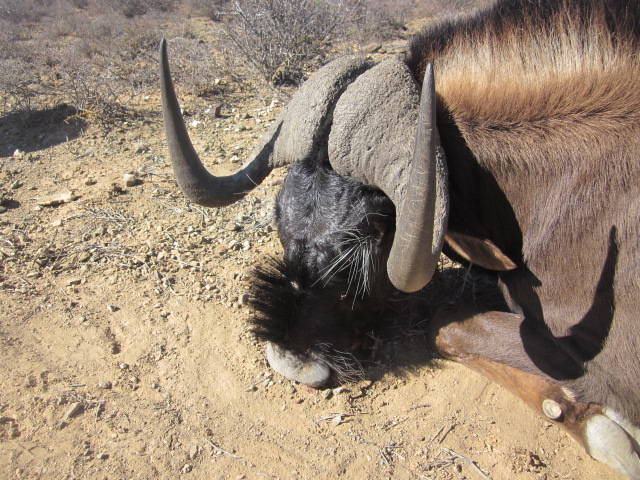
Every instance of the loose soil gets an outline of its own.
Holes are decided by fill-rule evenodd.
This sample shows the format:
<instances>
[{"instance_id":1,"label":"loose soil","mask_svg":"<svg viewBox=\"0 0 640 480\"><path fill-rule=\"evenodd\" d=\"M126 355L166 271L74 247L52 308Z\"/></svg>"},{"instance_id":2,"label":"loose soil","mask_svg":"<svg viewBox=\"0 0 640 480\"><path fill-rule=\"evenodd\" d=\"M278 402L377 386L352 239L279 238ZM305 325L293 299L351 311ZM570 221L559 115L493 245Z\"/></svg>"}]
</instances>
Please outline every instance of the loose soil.
<instances>
[{"instance_id":1,"label":"loose soil","mask_svg":"<svg viewBox=\"0 0 640 480\"><path fill-rule=\"evenodd\" d=\"M328 478L369 479L554 479L595 480L623 478L592 459L558 427L541 419L507 391L459 365L431 358L425 337L428 316L412 311L409 323L391 327L363 362L366 380L326 390L314 390L288 381L269 370L262 347L249 332L246 298L251 267L282 251L272 226L273 198L286 172L279 169L245 199L226 209L202 209L187 202L176 186L167 157L157 94L136 106L137 115L105 136L92 126L64 123L57 113L18 127L9 118L0 119L0 182L5 210L0 216L0 375L0 477L8 479L36 478L69 479L191 478L195 479ZM272 95L228 97L221 118L215 118L204 99L185 99L195 146L216 173L233 172L282 106ZM124 174L134 173L136 184L124 185ZM64 203L46 206L63 193Z\"/></svg>"}]
</instances>

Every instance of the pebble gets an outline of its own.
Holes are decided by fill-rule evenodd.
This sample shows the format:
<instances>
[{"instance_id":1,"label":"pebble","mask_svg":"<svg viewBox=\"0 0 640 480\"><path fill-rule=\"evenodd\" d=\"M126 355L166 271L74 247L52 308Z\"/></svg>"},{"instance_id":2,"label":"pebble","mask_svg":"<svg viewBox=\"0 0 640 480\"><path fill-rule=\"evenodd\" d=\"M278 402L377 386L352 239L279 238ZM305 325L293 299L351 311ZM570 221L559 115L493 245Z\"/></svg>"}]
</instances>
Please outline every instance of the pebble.
<instances>
[{"instance_id":1,"label":"pebble","mask_svg":"<svg viewBox=\"0 0 640 480\"><path fill-rule=\"evenodd\" d=\"M100 381L102 382L98 382L97 387L101 389L108 390L112 388L112 382L110 381Z\"/></svg>"},{"instance_id":2,"label":"pebble","mask_svg":"<svg viewBox=\"0 0 640 480\"><path fill-rule=\"evenodd\" d=\"M65 193L56 194L41 198L37 200L37 206L54 206L70 202L78 199L79 197L72 192L67 192Z\"/></svg>"},{"instance_id":3,"label":"pebble","mask_svg":"<svg viewBox=\"0 0 640 480\"><path fill-rule=\"evenodd\" d=\"M132 173L128 173L123 176L123 183L125 187L130 187L135 186L137 182L136 175Z\"/></svg>"},{"instance_id":4,"label":"pebble","mask_svg":"<svg viewBox=\"0 0 640 480\"><path fill-rule=\"evenodd\" d=\"M186 464L182 467L181 472L183 473L187 473L191 472L193 467L189 464Z\"/></svg>"},{"instance_id":5,"label":"pebble","mask_svg":"<svg viewBox=\"0 0 640 480\"><path fill-rule=\"evenodd\" d=\"M74 402L66 412L62 418L62 421L67 421L72 418L78 415L84 408L81 402Z\"/></svg>"},{"instance_id":6,"label":"pebble","mask_svg":"<svg viewBox=\"0 0 640 480\"><path fill-rule=\"evenodd\" d=\"M141 142L139 143L134 144L134 152L137 154L143 153L149 150L148 146L144 143Z\"/></svg>"},{"instance_id":7,"label":"pebble","mask_svg":"<svg viewBox=\"0 0 640 480\"><path fill-rule=\"evenodd\" d=\"M195 444L191 447L191 448L189 452L189 458L192 460L196 458L199 452L199 446Z\"/></svg>"}]
</instances>

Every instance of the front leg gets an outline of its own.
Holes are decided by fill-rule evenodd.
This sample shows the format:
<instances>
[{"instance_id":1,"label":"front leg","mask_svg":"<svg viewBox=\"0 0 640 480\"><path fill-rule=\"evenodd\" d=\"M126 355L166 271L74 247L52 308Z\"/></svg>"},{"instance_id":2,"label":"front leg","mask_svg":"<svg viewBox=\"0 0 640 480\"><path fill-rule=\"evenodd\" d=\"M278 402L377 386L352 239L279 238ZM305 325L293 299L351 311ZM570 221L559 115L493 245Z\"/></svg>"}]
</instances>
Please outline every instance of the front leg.
<instances>
[{"instance_id":1,"label":"front leg","mask_svg":"<svg viewBox=\"0 0 640 480\"><path fill-rule=\"evenodd\" d=\"M571 357L556 346L552 340L528 326L523 317L511 313L492 311L487 312L460 306L447 306L439 311L433 320L431 338L438 352L445 357L463 364L495 381L519 397L540 414L562 427L583 446L590 455L635 480L640 480L639 443L622 427L607 416L603 406L576 399L568 389L544 372L557 372L559 378L564 378L575 369L575 363ZM542 370L527 354L523 341L527 341L527 348L534 346L546 363Z\"/></svg>"}]
</instances>

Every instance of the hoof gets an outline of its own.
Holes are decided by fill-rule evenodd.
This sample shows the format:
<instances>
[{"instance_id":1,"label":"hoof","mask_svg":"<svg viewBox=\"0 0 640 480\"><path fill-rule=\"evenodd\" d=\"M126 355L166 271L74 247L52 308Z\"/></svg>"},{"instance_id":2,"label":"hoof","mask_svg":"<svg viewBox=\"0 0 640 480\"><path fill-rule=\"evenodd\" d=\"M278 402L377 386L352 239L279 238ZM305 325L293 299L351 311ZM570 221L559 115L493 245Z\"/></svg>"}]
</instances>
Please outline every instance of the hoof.
<instances>
[{"instance_id":1,"label":"hoof","mask_svg":"<svg viewBox=\"0 0 640 480\"><path fill-rule=\"evenodd\" d=\"M626 475L633 480L640 480L640 459L638 455L640 451L638 433L638 429L631 426L629 432L618 423L619 417L613 412L605 412L607 415L595 414L587 420L584 428L583 435L586 449L592 457L608 465L614 469Z\"/></svg>"},{"instance_id":2,"label":"hoof","mask_svg":"<svg viewBox=\"0 0 640 480\"><path fill-rule=\"evenodd\" d=\"M294 354L270 342L266 346L266 354L268 362L275 371L290 380L315 388L320 387L326 383L331 375L331 371L328 365L324 362L320 360L316 360L305 355Z\"/></svg>"}]
</instances>

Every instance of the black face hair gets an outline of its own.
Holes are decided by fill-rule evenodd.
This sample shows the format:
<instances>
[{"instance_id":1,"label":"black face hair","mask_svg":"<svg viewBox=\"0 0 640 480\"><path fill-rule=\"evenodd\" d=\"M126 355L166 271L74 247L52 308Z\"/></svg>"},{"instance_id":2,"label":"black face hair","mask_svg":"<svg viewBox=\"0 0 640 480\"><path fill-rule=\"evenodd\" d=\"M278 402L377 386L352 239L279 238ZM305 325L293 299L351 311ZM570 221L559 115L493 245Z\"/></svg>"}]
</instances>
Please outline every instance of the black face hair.
<instances>
[{"instance_id":1,"label":"black face hair","mask_svg":"<svg viewBox=\"0 0 640 480\"><path fill-rule=\"evenodd\" d=\"M380 191L363 185L353 179L336 174L327 162L309 158L293 165L277 197L276 214L279 235L284 251L283 260L271 258L254 270L249 303L256 312L252 322L252 330L258 340L274 343L287 351L321 357L343 378L351 378L361 370L351 353L369 324L376 319L392 290L385 268L395 229L395 209L391 201Z\"/></svg>"},{"instance_id":2,"label":"black face hair","mask_svg":"<svg viewBox=\"0 0 640 480\"><path fill-rule=\"evenodd\" d=\"M296 316L296 306L298 302L304 299L305 294L297 288L297 280L296 269L289 266L282 260L269 256L263 264L255 268L252 275L250 300L249 304L256 312L252 320L253 327L252 331L259 341L283 344L289 340Z\"/></svg>"}]
</instances>

